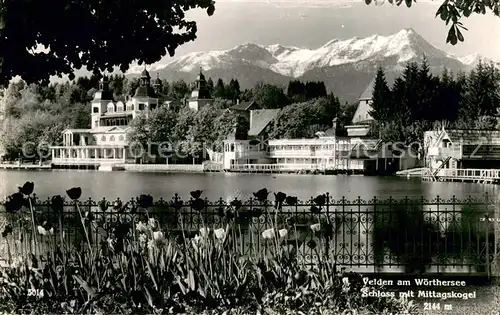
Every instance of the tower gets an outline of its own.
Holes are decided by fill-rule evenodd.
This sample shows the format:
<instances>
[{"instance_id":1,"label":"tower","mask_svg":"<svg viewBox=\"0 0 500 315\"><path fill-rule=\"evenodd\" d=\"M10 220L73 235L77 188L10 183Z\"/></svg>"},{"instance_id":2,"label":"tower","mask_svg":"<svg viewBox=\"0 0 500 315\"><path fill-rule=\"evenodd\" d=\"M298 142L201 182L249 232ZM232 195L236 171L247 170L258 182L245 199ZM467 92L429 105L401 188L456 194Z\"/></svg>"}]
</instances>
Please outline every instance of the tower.
<instances>
[{"instance_id":1,"label":"tower","mask_svg":"<svg viewBox=\"0 0 500 315\"><path fill-rule=\"evenodd\" d=\"M95 94L91 104L91 124L92 128L100 127L99 126L100 117L107 111L107 107L108 103L113 102L113 94L109 89L109 85L107 77L103 76L100 81L99 86L99 90Z\"/></svg>"},{"instance_id":2,"label":"tower","mask_svg":"<svg viewBox=\"0 0 500 315\"><path fill-rule=\"evenodd\" d=\"M213 100L208 89L207 84L205 77L202 72L202 68L200 66L200 72L195 82L195 89L192 91L191 96L188 102L190 108L196 111L200 110L204 106L213 104Z\"/></svg>"},{"instance_id":3,"label":"tower","mask_svg":"<svg viewBox=\"0 0 500 315\"><path fill-rule=\"evenodd\" d=\"M151 85L151 78L146 68L145 68L141 74L141 76L139 80L140 84L137 88L133 97L132 96L133 109L134 107L133 115L134 119L138 113L143 112L148 112L154 109L158 106L158 99L155 90Z\"/></svg>"},{"instance_id":4,"label":"tower","mask_svg":"<svg viewBox=\"0 0 500 315\"><path fill-rule=\"evenodd\" d=\"M155 81L154 82L153 87L156 93L156 95L158 95L162 92L163 84L163 83L159 76L159 73L157 73L157 77Z\"/></svg>"}]
</instances>

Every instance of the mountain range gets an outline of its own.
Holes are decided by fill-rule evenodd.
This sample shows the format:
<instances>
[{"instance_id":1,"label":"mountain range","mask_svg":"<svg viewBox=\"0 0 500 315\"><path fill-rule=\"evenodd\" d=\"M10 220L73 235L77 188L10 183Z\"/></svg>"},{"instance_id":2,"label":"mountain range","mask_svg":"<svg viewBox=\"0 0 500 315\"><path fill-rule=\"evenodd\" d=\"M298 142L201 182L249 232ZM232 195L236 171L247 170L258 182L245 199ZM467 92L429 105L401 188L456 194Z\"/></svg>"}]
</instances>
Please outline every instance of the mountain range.
<instances>
[{"instance_id":1,"label":"mountain range","mask_svg":"<svg viewBox=\"0 0 500 315\"><path fill-rule=\"evenodd\" d=\"M405 29L388 36L373 35L365 38L353 38L345 40L333 39L317 49L312 49L278 45L260 45L252 43L246 43L228 50L209 51L192 53L176 58L165 63L152 65L149 69L154 78L158 72L161 78L169 81L181 79L192 82L202 68L206 78L210 77L215 81L220 77L227 83L233 78L238 79L241 89L250 88L261 82L286 86L290 80L313 81L324 81L328 91L348 102L355 102L373 79L379 65L385 69L388 82L392 82L401 73L407 62L414 61L420 62L425 54L432 73L439 74L446 68L455 72L468 70L475 66L479 60L484 58L476 54L462 57L449 54L433 46L412 29ZM133 66L129 71L130 75L135 76L143 70L143 66Z\"/></svg>"}]
</instances>

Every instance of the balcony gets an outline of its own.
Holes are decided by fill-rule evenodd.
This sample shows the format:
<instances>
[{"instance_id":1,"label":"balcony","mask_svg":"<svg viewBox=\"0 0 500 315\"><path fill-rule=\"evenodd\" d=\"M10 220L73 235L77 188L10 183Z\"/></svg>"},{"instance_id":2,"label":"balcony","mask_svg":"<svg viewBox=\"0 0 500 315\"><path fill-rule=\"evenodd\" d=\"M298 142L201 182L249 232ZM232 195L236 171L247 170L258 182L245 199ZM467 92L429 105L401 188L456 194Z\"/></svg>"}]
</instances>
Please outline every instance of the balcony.
<instances>
[{"instance_id":1,"label":"balcony","mask_svg":"<svg viewBox=\"0 0 500 315\"><path fill-rule=\"evenodd\" d=\"M442 158L450 157L458 159L462 158L461 157L461 151L459 146L455 147L433 147L429 148L427 154L428 156L439 157L444 157Z\"/></svg>"},{"instance_id":2,"label":"balcony","mask_svg":"<svg viewBox=\"0 0 500 315\"><path fill-rule=\"evenodd\" d=\"M269 157L272 158L310 158L335 157L335 149L328 149L306 150L275 150L271 149L269 152Z\"/></svg>"}]
</instances>

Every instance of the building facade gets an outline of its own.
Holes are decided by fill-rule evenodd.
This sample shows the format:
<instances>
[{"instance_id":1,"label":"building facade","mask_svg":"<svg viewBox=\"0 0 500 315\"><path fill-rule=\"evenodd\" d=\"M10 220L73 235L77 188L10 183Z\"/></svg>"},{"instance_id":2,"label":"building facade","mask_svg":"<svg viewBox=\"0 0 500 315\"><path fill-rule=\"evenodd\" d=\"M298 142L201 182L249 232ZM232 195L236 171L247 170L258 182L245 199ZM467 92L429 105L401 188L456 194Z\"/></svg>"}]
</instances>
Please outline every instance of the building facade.
<instances>
[{"instance_id":1,"label":"building facade","mask_svg":"<svg viewBox=\"0 0 500 315\"><path fill-rule=\"evenodd\" d=\"M225 141L223 156L223 169L227 171L290 171L294 172L309 171L342 171L356 173L393 173L397 170L411 168L417 164L417 156L408 148L397 148L390 145L385 145L378 139L373 139L369 137L374 120L369 113L371 109L371 96L373 88L372 82L360 97L358 106L351 125L346 126L348 137L340 137L336 135L336 119L333 120L333 127L323 132L318 132L315 138L309 139L274 139L268 140L266 130L278 116L279 110L262 109L258 110L249 109L250 125L248 139L244 140L231 138Z\"/></svg>"},{"instance_id":2,"label":"building facade","mask_svg":"<svg viewBox=\"0 0 500 315\"><path fill-rule=\"evenodd\" d=\"M158 100L155 88L160 88L161 80L157 79L152 86L150 76L147 70L143 70L135 94L124 102L114 102L113 92L109 90L107 79L103 78L91 104L91 129L67 129L63 131L63 143L59 146L52 146L52 164L57 165L92 165L98 167L109 167L114 164L125 163L136 163L136 158L141 153L129 147L127 136L130 129L130 124L133 119L142 114L147 116L150 111L158 107Z\"/></svg>"},{"instance_id":3,"label":"building facade","mask_svg":"<svg viewBox=\"0 0 500 315\"><path fill-rule=\"evenodd\" d=\"M442 169L500 169L500 131L482 130L468 130L448 129L442 128L441 130L433 131L428 131L424 133L425 159L426 166L436 173Z\"/></svg>"},{"instance_id":4,"label":"building facade","mask_svg":"<svg viewBox=\"0 0 500 315\"><path fill-rule=\"evenodd\" d=\"M202 72L202 70L200 67L200 72L196 79L195 84L195 88L191 93L191 97L187 101L189 108L193 109L193 110L197 111L206 106L212 105L214 100L212 98L209 91L205 77Z\"/></svg>"}]
</instances>

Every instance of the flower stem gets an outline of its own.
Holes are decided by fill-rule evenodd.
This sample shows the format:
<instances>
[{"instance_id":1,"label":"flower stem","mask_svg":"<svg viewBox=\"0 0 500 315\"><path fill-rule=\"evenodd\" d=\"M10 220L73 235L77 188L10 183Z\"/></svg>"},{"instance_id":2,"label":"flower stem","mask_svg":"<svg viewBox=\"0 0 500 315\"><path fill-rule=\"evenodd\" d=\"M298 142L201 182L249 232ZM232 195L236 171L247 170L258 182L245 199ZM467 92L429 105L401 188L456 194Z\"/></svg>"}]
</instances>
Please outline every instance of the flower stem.
<instances>
[{"instance_id":1,"label":"flower stem","mask_svg":"<svg viewBox=\"0 0 500 315\"><path fill-rule=\"evenodd\" d=\"M37 231L35 223L34 215L34 211L31 199L28 195L28 197L29 203L33 229L33 234L32 232L34 242L35 250L35 257L37 254L38 245L37 238L37 234L36 236Z\"/></svg>"}]
</instances>

